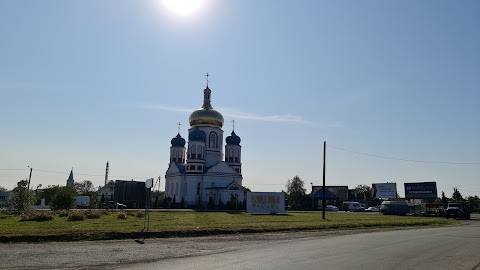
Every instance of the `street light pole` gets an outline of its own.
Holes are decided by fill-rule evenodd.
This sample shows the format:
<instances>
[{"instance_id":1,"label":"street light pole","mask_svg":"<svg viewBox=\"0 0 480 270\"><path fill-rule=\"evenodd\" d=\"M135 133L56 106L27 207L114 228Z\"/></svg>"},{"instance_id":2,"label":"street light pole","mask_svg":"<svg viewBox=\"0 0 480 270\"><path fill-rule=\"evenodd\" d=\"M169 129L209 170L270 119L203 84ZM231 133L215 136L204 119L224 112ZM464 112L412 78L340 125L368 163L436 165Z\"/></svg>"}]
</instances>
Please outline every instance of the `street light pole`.
<instances>
[{"instance_id":1,"label":"street light pole","mask_svg":"<svg viewBox=\"0 0 480 270\"><path fill-rule=\"evenodd\" d=\"M322 218L325 219L326 201L326 193L325 180L325 176L326 154L326 141L324 141L324 147L323 164L323 190L322 207Z\"/></svg>"}]
</instances>

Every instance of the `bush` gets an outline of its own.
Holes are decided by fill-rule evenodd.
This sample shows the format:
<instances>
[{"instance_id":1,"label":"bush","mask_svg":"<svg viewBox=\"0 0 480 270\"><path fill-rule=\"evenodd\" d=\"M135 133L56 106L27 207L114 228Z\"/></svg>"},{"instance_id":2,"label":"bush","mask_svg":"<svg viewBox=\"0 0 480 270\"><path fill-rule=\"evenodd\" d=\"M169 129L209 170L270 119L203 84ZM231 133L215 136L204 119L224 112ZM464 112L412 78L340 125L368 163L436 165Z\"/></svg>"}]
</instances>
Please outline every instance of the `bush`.
<instances>
[{"instance_id":1,"label":"bush","mask_svg":"<svg viewBox=\"0 0 480 270\"><path fill-rule=\"evenodd\" d=\"M68 216L67 220L70 221L83 221L85 217L84 213L79 211L71 211Z\"/></svg>"},{"instance_id":2,"label":"bush","mask_svg":"<svg viewBox=\"0 0 480 270\"><path fill-rule=\"evenodd\" d=\"M59 217L68 217L68 216L70 212L71 211L64 210L59 211L57 212Z\"/></svg>"},{"instance_id":3,"label":"bush","mask_svg":"<svg viewBox=\"0 0 480 270\"><path fill-rule=\"evenodd\" d=\"M135 215L134 212L130 211L126 211L126 214L129 216L134 216Z\"/></svg>"},{"instance_id":4,"label":"bush","mask_svg":"<svg viewBox=\"0 0 480 270\"><path fill-rule=\"evenodd\" d=\"M52 212L48 211L30 211L20 215L20 221L36 221L38 222L49 221L53 219L53 215Z\"/></svg>"},{"instance_id":5,"label":"bush","mask_svg":"<svg viewBox=\"0 0 480 270\"><path fill-rule=\"evenodd\" d=\"M135 216L139 218L143 218L145 215L144 211L137 211L135 214Z\"/></svg>"},{"instance_id":6,"label":"bush","mask_svg":"<svg viewBox=\"0 0 480 270\"><path fill-rule=\"evenodd\" d=\"M85 215L87 219L91 219L100 218L101 214L99 211L87 211L85 214Z\"/></svg>"},{"instance_id":7,"label":"bush","mask_svg":"<svg viewBox=\"0 0 480 270\"><path fill-rule=\"evenodd\" d=\"M128 216L124 213L126 212L119 212L117 218L120 219L126 219L127 217Z\"/></svg>"},{"instance_id":8,"label":"bush","mask_svg":"<svg viewBox=\"0 0 480 270\"><path fill-rule=\"evenodd\" d=\"M52 200L50 204L50 207L54 210L68 210L75 207L75 199L77 195L74 189L73 188L65 187L59 187L57 191Z\"/></svg>"}]
</instances>

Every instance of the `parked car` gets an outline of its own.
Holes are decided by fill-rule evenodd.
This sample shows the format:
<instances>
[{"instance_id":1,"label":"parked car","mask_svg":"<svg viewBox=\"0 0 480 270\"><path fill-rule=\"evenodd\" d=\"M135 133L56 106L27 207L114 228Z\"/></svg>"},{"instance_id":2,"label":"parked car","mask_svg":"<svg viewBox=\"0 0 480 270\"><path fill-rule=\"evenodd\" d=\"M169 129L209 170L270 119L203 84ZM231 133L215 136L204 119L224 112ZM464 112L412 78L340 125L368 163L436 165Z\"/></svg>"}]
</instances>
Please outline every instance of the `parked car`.
<instances>
[{"instance_id":1,"label":"parked car","mask_svg":"<svg viewBox=\"0 0 480 270\"><path fill-rule=\"evenodd\" d=\"M405 215L409 212L409 208L407 203L404 201L385 201L381 203L380 212L385 215Z\"/></svg>"},{"instance_id":2,"label":"parked car","mask_svg":"<svg viewBox=\"0 0 480 270\"><path fill-rule=\"evenodd\" d=\"M365 209L360 203L352 201L346 201L342 203L342 210L345 211L356 211L354 212L364 211Z\"/></svg>"},{"instance_id":3,"label":"parked car","mask_svg":"<svg viewBox=\"0 0 480 270\"><path fill-rule=\"evenodd\" d=\"M367 212L379 212L379 209L375 207L368 207L368 208L364 210Z\"/></svg>"},{"instance_id":4,"label":"parked car","mask_svg":"<svg viewBox=\"0 0 480 270\"><path fill-rule=\"evenodd\" d=\"M339 208L333 205L328 205L325 207L325 211L327 211L338 212L339 210Z\"/></svg>"},{"instance_id":5,"label":"parked car","mask_svg":"<svg viewBox=\"0 0 480 270\"><path fill-rule=\"evenodd\" d=\"M447 208L444 213L444 214L447 219L451 217L454 218L466 219L470 219L470 209L468 204L463 202L459 202L457 203L449 203Z\"/></svg>"}]
</instances>

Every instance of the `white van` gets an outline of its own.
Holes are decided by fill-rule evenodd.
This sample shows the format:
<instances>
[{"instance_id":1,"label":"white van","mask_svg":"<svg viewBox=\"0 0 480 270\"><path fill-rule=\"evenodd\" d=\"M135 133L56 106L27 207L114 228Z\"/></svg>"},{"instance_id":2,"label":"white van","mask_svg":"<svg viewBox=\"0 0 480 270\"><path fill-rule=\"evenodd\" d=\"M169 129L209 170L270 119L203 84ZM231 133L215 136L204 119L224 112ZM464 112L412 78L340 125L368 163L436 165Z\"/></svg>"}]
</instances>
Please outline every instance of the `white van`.
<instances>
[{"instance_id":1,"label":"white van","mask_svg":"<svg viewBox=\"0 0 480 270\"><path fill-rule=\"evenodd\" d=\"M360 203L352 201L344 201L342 204L342 210L347 211L364 211L365 209Z\"/></svg>"}]
</instances>

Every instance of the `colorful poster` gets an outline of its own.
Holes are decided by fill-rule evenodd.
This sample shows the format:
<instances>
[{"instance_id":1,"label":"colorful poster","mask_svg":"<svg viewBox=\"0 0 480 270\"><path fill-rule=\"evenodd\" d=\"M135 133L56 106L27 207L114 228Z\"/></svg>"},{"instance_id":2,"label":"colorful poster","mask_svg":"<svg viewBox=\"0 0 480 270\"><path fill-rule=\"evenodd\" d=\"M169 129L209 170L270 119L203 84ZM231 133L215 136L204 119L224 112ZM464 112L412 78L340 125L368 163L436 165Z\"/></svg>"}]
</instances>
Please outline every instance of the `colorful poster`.
<instances>
[{"instance_id":1,"label":"colorful poster","mask_svg":"<svg viewBox=\"0 0 480 270\"><path fill-rule=\"evenodd\" d=\"M247 192L247 213L285 213L285 202L284 193L280 192Z\"/></svg>"}]
</instances>

